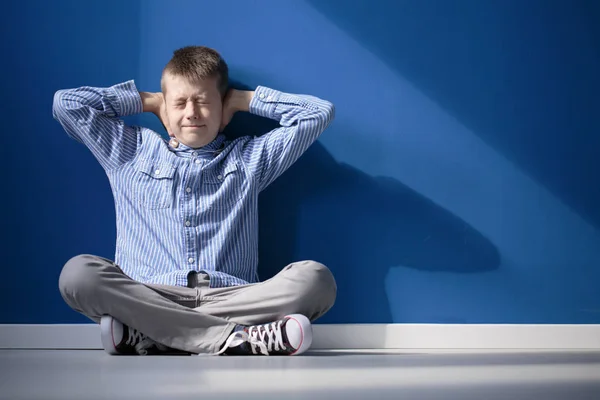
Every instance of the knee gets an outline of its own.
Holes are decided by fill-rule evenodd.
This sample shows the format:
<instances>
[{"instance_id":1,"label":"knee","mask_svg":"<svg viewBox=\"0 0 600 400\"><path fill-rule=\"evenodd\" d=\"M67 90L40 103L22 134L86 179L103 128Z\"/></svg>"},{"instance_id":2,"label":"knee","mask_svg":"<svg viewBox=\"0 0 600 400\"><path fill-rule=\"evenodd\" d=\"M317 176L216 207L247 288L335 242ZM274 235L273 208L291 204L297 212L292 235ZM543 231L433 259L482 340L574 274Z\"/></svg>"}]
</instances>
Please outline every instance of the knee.
<instances>
[{"instance_id":1,"label":"knee","mask_svg":"<svg viewBox=\"0 0 600 400\"><path fill-rule=\"evenodd\" d=\"M310 260L294 263L292 268L296 268L296 278L300 284L297 292L299 296L299 300L300 304L312 309L311 314L315 317L320 316L326 312L334 305L337 294L337 285L334 277L330 269L321 263Z\"/></svg>"},{"instance_id":2,"label":"knee","mask_svg":"<svg viewBox=\"0 0 600 400\"><path fill-rule=\"evenodd\" d=\"M70 304L76 302L76 299L84 296L88 296L98 285L100 277L99 274L103 264L102 259L96 256L84 254L75 256L66 262L61 271L58 284L60 293L65 301Z\"/></svg>"},{"instance_id":3,"label":"knee","mask_svg":"<svg viewBox=\"0 0 600 400\"><path fill-rule=\"evenodd\" d=\"M303 267L305 270L306 279L311 287L315 288L315 290L321 293L330 293L334 295L337 293L337 285L334 277L329 268L321 263L314 261L305 261Z\"/></svg>"}]
</instances>

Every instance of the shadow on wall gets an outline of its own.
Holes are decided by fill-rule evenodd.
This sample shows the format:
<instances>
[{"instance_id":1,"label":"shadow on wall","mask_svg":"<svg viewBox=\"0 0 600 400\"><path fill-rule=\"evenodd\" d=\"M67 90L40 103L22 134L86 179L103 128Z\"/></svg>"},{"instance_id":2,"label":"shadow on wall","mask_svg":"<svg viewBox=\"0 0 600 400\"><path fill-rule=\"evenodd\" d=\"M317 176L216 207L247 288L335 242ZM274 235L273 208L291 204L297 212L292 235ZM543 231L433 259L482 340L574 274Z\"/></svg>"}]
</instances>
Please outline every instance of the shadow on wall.
<instances>
[{"instance_id":1,"label":"shadow on wall","mask_svg":"<svg viewBox=\"0 0 600 400\"><path fill-rule=\"evenodd\" d=\"M600 5L595 0L584 0L549 2L540 0L526 1L510 0L489 2L473 0L380 1L358 0L348 7L335 0L306 0L310 5L398 74L413 83L418 89L500 153L513 162L567 204L583 218L600 227L600 186L595 184L600 161L595 151L600 145L599 122L597 118L600 58L598 53Z\"/></svg>"},{"instance_id":2,"label":"shadow on wall","mask_svg":"<svg viewBox=\"0 0 600 400\"><path fill-rule=\"evenodd\" d=\"M260 220L259 253L260 261L259 272L261 280L268 279L289 263L304 259L314 259L327 265L335 275L338 285L337 303L345 306L334 308L318 322L332 323L393 323L385 286L385 279L390 267L401 266L432 271L463 273L483 272L497 269L500 264L500 255L493 244L461 219L422 196L395 179L384 177L372 177L348 165L336 161L320 143L316 142L294 165L261 194L259 206ZM245 135L259 135L277 127L276 122L248 114L238 114L224 132L230 137ZM244 84L232 83L235 88L249 89Z\"/></svg>"}]
</instances>

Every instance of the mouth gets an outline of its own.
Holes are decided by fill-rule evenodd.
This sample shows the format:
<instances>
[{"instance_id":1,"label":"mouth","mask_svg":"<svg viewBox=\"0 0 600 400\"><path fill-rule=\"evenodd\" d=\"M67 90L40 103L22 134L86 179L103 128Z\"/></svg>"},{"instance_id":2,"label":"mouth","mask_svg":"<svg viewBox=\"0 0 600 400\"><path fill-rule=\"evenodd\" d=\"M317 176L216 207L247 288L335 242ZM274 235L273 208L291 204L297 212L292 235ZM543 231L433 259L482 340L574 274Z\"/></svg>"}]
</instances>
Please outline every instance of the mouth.
<instances>
[{"instance_id":1,"label":"mouth","mask_svg":"<svg viewBox=\"0 0 600 400\"><path fill-rule=\"evenodd\" d=\"M185 128L198 128L205 127L205 125L186 125L181 127Z\"/></svg>"}]
</instances>

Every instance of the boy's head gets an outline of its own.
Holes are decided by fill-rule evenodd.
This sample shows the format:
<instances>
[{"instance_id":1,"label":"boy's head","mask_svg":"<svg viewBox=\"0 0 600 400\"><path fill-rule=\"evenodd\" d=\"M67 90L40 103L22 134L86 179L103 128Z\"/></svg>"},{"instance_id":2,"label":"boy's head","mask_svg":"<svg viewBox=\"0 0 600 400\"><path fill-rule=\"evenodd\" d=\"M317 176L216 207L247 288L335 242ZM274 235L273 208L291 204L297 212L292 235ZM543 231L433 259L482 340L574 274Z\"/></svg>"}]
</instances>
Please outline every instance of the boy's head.
<instances>
[{"instance_id":1,"label":"boy's head","mask_svg":"<svg viewBox=\"0 0 600 400\"><path fill-rule=\"evenodd\" d=\"M212 49L201 46L189 46L174 51L174 55L164 68L161 80L161 88L165 101L165 111L168 119L164 122L170 130L170 135L174 137L180 142L192 148L199 148L213 141L219 132L222 115L222 104L228 88L228 66L219 53Z\"/></svg>"}]
</instances>

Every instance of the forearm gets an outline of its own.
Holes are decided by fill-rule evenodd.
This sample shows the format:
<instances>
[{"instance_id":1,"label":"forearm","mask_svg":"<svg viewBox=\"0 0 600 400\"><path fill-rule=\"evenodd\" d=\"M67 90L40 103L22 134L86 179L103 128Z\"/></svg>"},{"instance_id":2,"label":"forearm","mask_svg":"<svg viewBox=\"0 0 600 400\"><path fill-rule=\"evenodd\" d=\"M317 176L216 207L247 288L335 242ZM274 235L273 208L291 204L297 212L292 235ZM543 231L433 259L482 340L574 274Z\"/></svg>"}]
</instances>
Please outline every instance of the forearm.
<instances>
[{"instance_id":1,"label":"forearm","mask_svg":"<svg viewBox=\"0 0 600 400\"><path fill-rule=\"evenodd\" d=\"M121 117L136 114L141 112L141 104L137 90L133 81L128 81L110 87L102 88L85 86L73 89L60 90L54 95L53 112L55 119L63 114L77 113L86 108L100 112L109 117Z\"/></svg>"},{"instance_id":2,"label":"forearm","mask_svg":"<svg viewBox=\"0 0 600 400\"><path fill-rule=\"evenodd\" d=\"M335 108L332 103L314 96L288 93L282 92L266 87L259 86L256 91L249 105L249 111L254 114L278 121L282 127L296 128L288 132L301 132L308 131L309 134L318 136L330 123L333 119L335 114Z\"/></svg>"},{"instance_id":3,"label":"forearm","mask_svg":"<svg viewBox=\"0 0 600 400\"><path fill-rule=\"evenodd\" d=\"M66 89L57 91L54 96L52 115L63 127L69 136L87 146L106 169L112 169L130 160L135 152L137 146L135 129L124 125L120 117L142 113L142 103L138 92L133 81L129 81L109 87L103 88L85 86L73 89Z\"/></svg>"}]
</instances>

